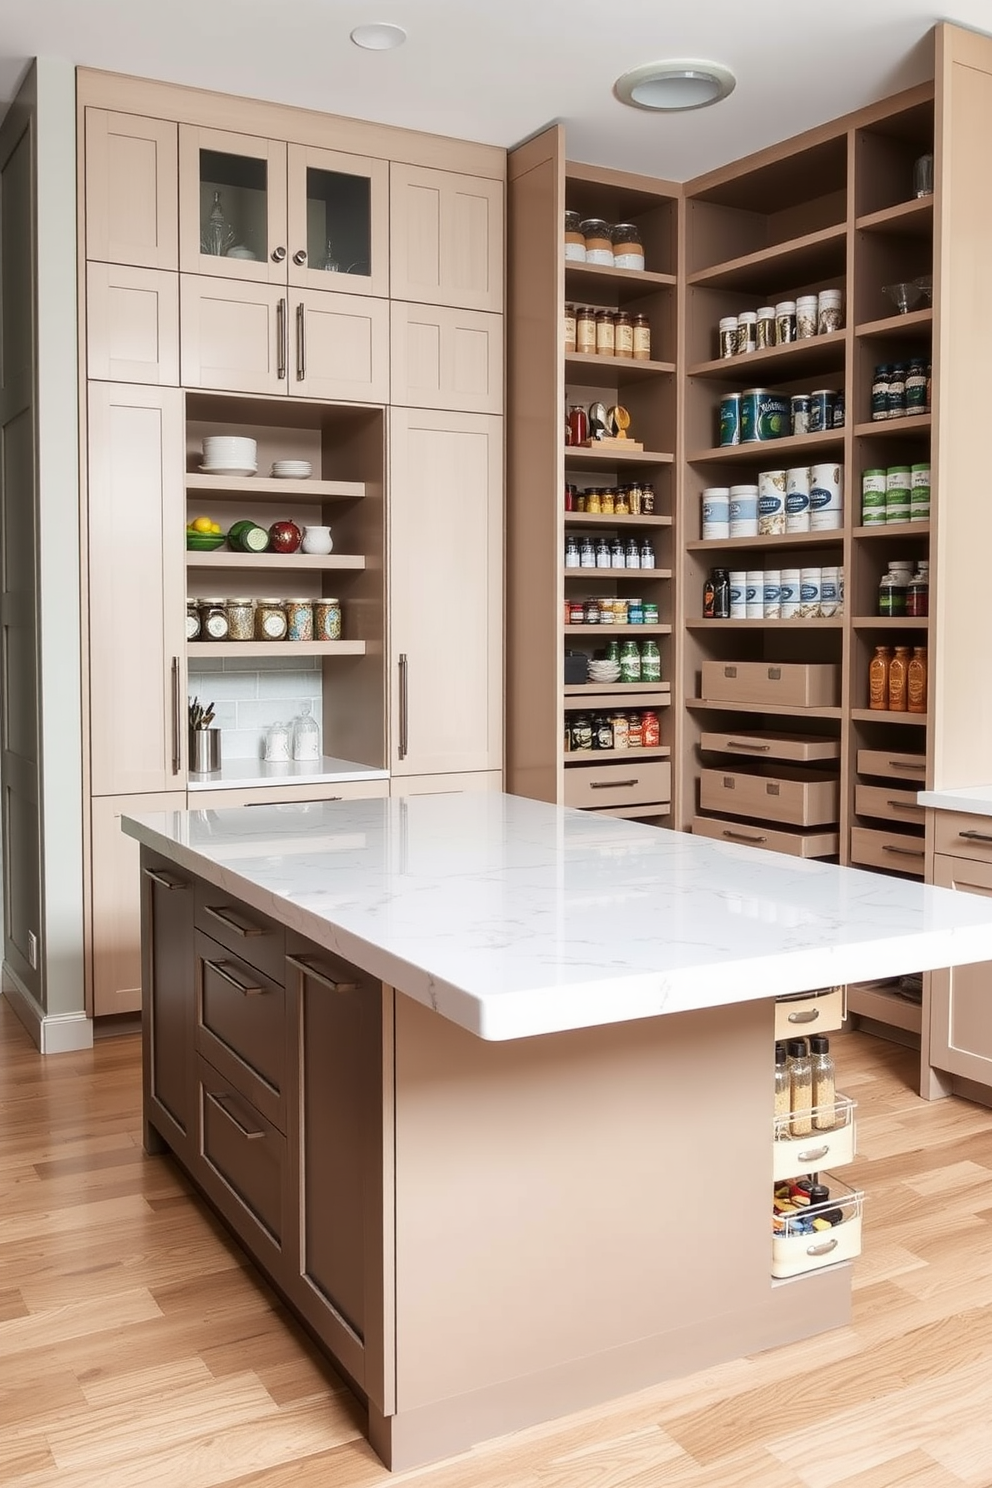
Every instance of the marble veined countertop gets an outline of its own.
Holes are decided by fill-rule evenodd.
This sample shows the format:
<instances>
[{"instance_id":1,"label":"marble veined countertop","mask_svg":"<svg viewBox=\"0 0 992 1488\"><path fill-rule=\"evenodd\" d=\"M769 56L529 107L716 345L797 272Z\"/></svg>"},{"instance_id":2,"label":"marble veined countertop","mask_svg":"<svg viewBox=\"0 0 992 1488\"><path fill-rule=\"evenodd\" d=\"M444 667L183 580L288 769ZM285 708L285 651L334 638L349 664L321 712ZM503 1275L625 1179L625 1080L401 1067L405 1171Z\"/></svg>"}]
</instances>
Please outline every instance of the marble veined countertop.
<instances>
[{"instance_id":1,"label":"marble veined countertop","mask_svg":"<svg viewBox=\"0 0 992 1488\"><path fill-rule=\"evenodd\" d=\"M122 830L184 867L300 932L485 1039L501 1040L695 1009L992 958L992 901L972 895L493 793L482 792L123 816Z\"/></svg>"},{"instance_id":2,"label":"marble veined countertop","mask_svg":"<svg viewBox=\"0 0 992 1488\"><path fill-rule=\"evenodd\" d=\"M988 816L992 816L992 784L969 787L955 788L940 790L931 790L919 792L917 797L919 804L928 807Z\"/></svg>"}]
</instances>

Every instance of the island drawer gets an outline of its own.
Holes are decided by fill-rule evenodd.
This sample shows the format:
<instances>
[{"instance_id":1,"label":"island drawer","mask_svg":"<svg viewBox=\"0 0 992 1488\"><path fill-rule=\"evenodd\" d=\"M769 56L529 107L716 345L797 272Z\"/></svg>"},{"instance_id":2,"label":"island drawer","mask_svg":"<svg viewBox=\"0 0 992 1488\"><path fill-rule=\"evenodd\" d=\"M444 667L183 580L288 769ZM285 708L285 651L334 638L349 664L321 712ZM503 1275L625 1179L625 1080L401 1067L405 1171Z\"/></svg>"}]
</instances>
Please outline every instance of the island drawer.
<instances>
[{"instance_id":1,"label":"island drawer","mask_svg":"<svg viewBox=\"0 0 992 1488\"><path fill-rule=\"evenodd\" d=\"M697 815L692 820L692 833L744 845L763 848L804 858L817 858L833 856L839 852L839 834L836 830L792 831L782 827L776 828L753 826L741 822Z\"/></svg>"},{"instance_id":2,"label":"island drawer","mask_svg":"<svg viewBox=\"0 0 992 1488\"><path fill-rule=\"evenodd\" d=\"M830 1198L826 1203L804 1209L802 1215L808 1218L835 1214L839 1221L830 1228L812 1233L790 1233L796 1220L773 1214L772 1264L771 1273L775 1279L785 1279L855 1258L861 1252L864 1193L836 1180L831 1173L822 1173L821 1178L830 1190Z\"/></svg>"},{"instance_id":3,"label":"island drawer","mask_svg":"<svg viewBox=\"0 0 992 1488\"><path fill-rule=\"evenodd\" d=\"M668 803L671 795L671 764L667 761L637 760L636 757L614 764L571 767L565 771L564 805L577 807L596 806L614 806L645 803Z\"/></svg>"},{"instance_id":4,"label":"island drawer","mask_svg":"<svg viewBox=\"0 0 992 1488\"><path fill-rule=\"evenodd\" d=\"M705 661L701 669L701 695L704 700L805 707L834 706L839 702L840 668L836 663L790 663Z\"/></svg>"},{"instance_id":5,"label":"island drawer","mask_svg":"<svg viewBox=\"0 0 992 1488\"><path fill-rule=\"evenodd\" d=\"M705 751L752 756L759 759L805 762L836 760L840 759L840 742L838 738L782 732L773 730L742 729L730 732L704 732L700 739L700 748Z\"/></svg>"},{"instance_id":6,"label":"island drawer","mask_svg":"<svg viewBox=\"0 0 992 1488\"><path fill-rule=\"evenodd\" d=\"M199 1155L194 1173L202 1187L251 1252L278 1280L283 1267L283 1243L289 1233L290 1191L287 1138L248 1101L207 1061L199 1056L197 1065L200 1129Z\"/></svg>"},{"instance_id":7,"label":"island drawer","mask_svg":"<svg viewBox=\"0 0 992 1488\"><path fill-rule=\"evenodd\" d=\"M795 995L777 998L775 1002L775 1039L780 1040L792 1037L831 1032L841 1028L846 1015L846 987L836 986Z\"/></svg>"},{"instance_id":8,"label":"island drawer","mask_svg":"<svg viewBox=\"0 0 992 1488\"><path fill-rule=\"evenodd\" d=\"M860 749L857 753L857 769L859 774L883 778L898 779L921 787L925 784L926 762L924 755L888 750L878 750Z\"/></svg>"},{"instance_id":9,"label":"island drawer","mask_svg":"<svg viewBox=\"0 0 992 1488\"><path fill-rule=\"evenodd\" d=\"M199 930L195 937L197 976L196 1048L270 1121L284 1131L286 1121L287 1039L286 997L283 985L252 967Z\"/></svg>"},{"instance_id":10,"label":"island drawer","mask_svg":"<svg viewBox=\"0 0 992 1488\"><path fill-rule=\"evenodd\" d=\"M773 1120L773 1179L778 1181L822 1170L824 1166L836 1167L853 1161L856 1142L855 1101L838 1093L830 1113L814 1108L807 1118L813 1128L808 1134L792 1136L793 1113L779 1116ZM816 1120L828 1119L832 1122L828 1130L816 1130Z\"/></svg>"},{"instance_id":11,"label":"island drawer","mask_svg":"<svg viewBox=\"0 0 992 1488\"><path fill-rule=\"evenodd\" d=\"M883 820L923 826L925 822L925 809L916 802L916 790L858 784L855 788L855 811L857 815L877 818ZM992 834L990 834L990 845L992 845Z\"/></svg>"},{"instance_id":12,"label":"island drawer","mask_svg":"<svg viewBox=\"0 0 992 1488\"><path fill-rule=\"evenodd\" d=\"M203 881L197 880L195 901L195 923L197 927L250 965L278 981L282 981L284 966L285 933L282 925L251 907L246 906L230 894Z\"/></svg>"},{"instance_id":13,"label":"island drawer","mask_svg":"<svg viewBox=\"0 0 992 1488\"><path fill-rule=\"evenodd\" d=\"M800 826L817 826L836 823L839 816L839 780L799 766L783 764L744 770L704 769L700 777L700 808Z\"/></svg>"},{"instance_id":14,"label":"island drawer","mask_svg":"<svg viewBox=\"0 0 992 1488\"><path fill-rule=\"evenodd\" d=\"M851 833L851 861L853 865L879 867L891 872L898 872L923 878L925 855L923 837L895 831L886 831L855 827Z\"/></svg>"},{"instance_id":15,"label":"island drawer","mask_svg":"<svg viewBox=\"0 0 992 1488\"><path fill-rule=\"evenodd\" d=\"M973 814L934 810L934 840L936 852L978 861L992 862L992 817Z\"/></svg>"}]
</instances>

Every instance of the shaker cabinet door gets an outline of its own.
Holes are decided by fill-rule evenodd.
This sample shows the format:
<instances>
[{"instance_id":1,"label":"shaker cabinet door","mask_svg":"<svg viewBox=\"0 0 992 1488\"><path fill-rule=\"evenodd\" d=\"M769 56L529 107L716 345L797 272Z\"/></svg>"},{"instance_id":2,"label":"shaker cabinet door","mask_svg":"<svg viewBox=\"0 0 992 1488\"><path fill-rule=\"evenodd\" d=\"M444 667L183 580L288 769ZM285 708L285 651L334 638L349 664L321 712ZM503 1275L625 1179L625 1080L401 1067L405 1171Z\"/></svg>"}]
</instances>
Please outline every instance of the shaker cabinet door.
<instances>
[{"instance_id":1,"label":"shaker cabinet door","mask_svg":"<svg viewBox=\"0 0 992 1488\"><path fill-rule=\"evenodd\" d=\"M181 275L180 300L181 327L181 374L183 386L235 392L285 394L287 387L287 365L289 354L289 306L285 289L275 286L235 282L195 275Z\"/></svg>"},{"instance_id":2,"label":"shaker cabinet door","mask_svg":"<svg viewBox=\"0 0 992 1488\"><path fill-rule=\"evenodd\" d=\"M499 417L393 408L390 413L389 614L391 772L400 776L499 770L502 766L503 427Z\"/></svg>"},{"instance_id":3,"label":"shaker cabinet door","mask_svg":"<svg viewBox=\"0 0 992 1488\"><path fill-rule=\"evenodd\" d=\"M85 109L85 229L87 259L151 269L174 270L178 269L178 127L175 123L92 108Z\"/></svg>"},{"instance_id":4,"label":"shaker cabinet door","mask_svg":"<svg viewBox=\"0 0 992 1488\"><path fill-rule=\"evenodd\" d=\"M458 173L393 163L390 168L390 293L393 299L455 306L480 311L503 311L503 182Z\"/></svg>"},{"instance_id":5,"label":"shaker cabinet door","mask_svg":"<svg viewBox=\"0 0 992 1488\"><path fill-rule=\"evenodd\" d=\"M286 143L189 125L179 126L179 204L180 268L188 273L284 286L287 281Z\"/></svg>"},{"instance_id":6,"label":"shaker cabinet door","mask_svg":"<svg viewBox=\"0 0 992 1488\"><path fill-rule=\"evenodd\" d=\"M87 266L87 369L90 379L177 386L179 379L179 276L162 271L91 262Z\"/></svg>"},{"instance_id":7,"label":"shaker cabinet door","mask_svg":"<svg viewBox=\"0 0 992 1488\"><path fill-rule=\"evenodd\" d=\"M291 375L288 383L293 396L385 404L389 397L389 302L371 297L318 291L302 291L292 295Z\"/></svg>"},{"instance_id":8,"label":"shaker cabinet door","mask_svg":"<svg viewBox=\"0 0 992 1488\"><path fill-rule=\"evenodd\" d=\"M288 275L291 286L384 297L388 294L388 162L303 145L288 145Z\"/></svg>"},{"instance_id":9,"label":"shaker cabinet door","mask_svg":"<svg viewBox=\"0 0 992 1488\"><path fill-rule=\"evenodd\" d=\"M398 405L484 413L503 413L503 317L497 314L393 301L391 308L391 402Z\"/></svg>"},{"instance_id":10,"label":"shaker cabinet door","mask_svg":"<svg viewBox=\"0 0 992 1488\"><path fill-rule=\"evenodd\" d=\"M989 1011L992 994L992 961L935 970L930 979L930 1062L935 1068L968 1078L992 1089L992 1018ZM992 898L992 865L938 854L935 858L934 884Z\"/></svg>"}]
</instances>

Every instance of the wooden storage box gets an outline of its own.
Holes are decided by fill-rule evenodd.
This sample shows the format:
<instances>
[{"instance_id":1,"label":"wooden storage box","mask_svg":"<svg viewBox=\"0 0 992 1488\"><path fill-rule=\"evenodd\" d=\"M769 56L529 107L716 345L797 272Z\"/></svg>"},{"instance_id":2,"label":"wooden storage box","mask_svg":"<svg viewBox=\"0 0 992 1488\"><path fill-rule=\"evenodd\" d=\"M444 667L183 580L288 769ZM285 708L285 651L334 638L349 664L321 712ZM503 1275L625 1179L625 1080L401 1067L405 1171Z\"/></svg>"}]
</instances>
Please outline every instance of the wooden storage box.
<instances>
[{"instance_id":1,"label":"wooden storage box","mask_svg":"<svg viewBox=\"0 0 992 1488\"><path fill-rule=\"evenodd\" d=\"M804 858L818 858L834 856L839 853L840 837L837 830L823 830L807 832L761 826L751 826L746 823L713 817L698 816L693 817L692 830L695 834L783 853Z\"/></svg>"},{"instance_id":2,"label":"wooden storage box","mask_svg":"<svg viewBox=\"0 0 992 1488\"><path fill-rule=\"evenodd\" d=\"M834 986L797 995L777 998L775 1002L775 1039L782 1040L793 1037L832 1032L841 1028L846 1015L846 987Z\"/></svg>"},{"instance_id":3,"label":"wooden storage box","mask_svg":"<svg viewBox=\"0 0 992 1488\"><path fill-rule=\"evenodd\" d=\"M923 878L924 873L925 854L923 836L913 836L907 833L854 827L851 834L851 860L853 865L875 867Z\"/></svg>"},{"instance_id":4,"label":"wooden storage box","mask_svg":"<svg viewBox=\"0 0 992 1488\"><path fill-rule=\"evenodd\" d=\"M761 759L807 762L838 760L840 756L840 739L813 735L794 734L770 730L756 730L746 729L732 732L704 732L700 739L700 749L713 752L746 755Z\"/></svg>"},{"instance_id":5,"label":"wooden storage box","mask_svg":"<svg viewBox=\"0 0 992 1488\"><path fill-rule=\"evenodd\" d=\"M701 691L703 700L745 703L773 707L777 705L792 707L836 706L839 701L840 667L832 663L706 662L702 663Z\"/></svg>"},{"instance_id":6,"label":"wooden storage box","mask_svg":"<svg viewBox=\"0 0 992 1488\"><path fill-rule=\"evenodd\" d=\"M855 811L857 815L871 817L896 824L909 824L923 826L925 822L925 809L917 804L915 790L901 790L893 786L886 787L858 784L855 789ZM988 840L992 848L992 830Z\"/></svg>"},{"instance_id":7,"label":"wooden storage box","mask_svg":"<svg viewBox=\"0 0 992 1488\"><path fill-rule=\"evenodd\" d=\"M808 1215L842 1209L843 1221L827 1230L812 1234L772 1234L772 1276L780 1280L855 1258L861 1250L864 1193L840 1183L828 1172L821 1176L831 1192L830 1200L822 1206L815 1206L802 1212Z\"/></svg>"},{"instance_id":8,"label":"wooden storage box","mask_svg":"<svg viewBox=\"0 0 992 1488\"><path fill-rule=\"evenodd\" d=\"M791 1116L776 1117L773 1123L773 1178L778 1181L821 1170L826 1163L832 1168L853 1161L856 1143L854 1115L856 1101L838 1093L834 1103L834 1123L829 1130L814 1130L809 1134L797 1137L790 1134ZM818 1112L814 1109L812 1115L814 1122Z\"/></svg>"},{"instance_id":9,"label":"wooden storage box","mask_svg":"<svg viewBox=\"0 0 992 1488\"><path fill-rule=\"evenodd\" d=\"M934 813L934 839L936 852L979 861L992 862L992 818L976 814L950 812L937 809Z\"/></svg>"},{"instance_id":10,"label":"wooden storage box","mask_svg":"<svg viewBox=\"0 0 992 1488\"><path fill-rule=\"evenodd\" d=\"M822 773L788 765L759 766L750 771L738 770L704 769L700 777L700 808L805 827L837 823L839 816L839 780L835 777L825 777Z\"/></svg>"},{"instance_id":11,"label":"wooden storage box","mask_svg":"<svg viewBox=\"0 0 992 1488\"><path fill-rule=\"evenodd\" d=\"M570 767L564 773L564 805L576 807L638 805L644 803L669 803L671 794L671 766L668 761L639 760L633 750L630 759L611 764Z\"/></svg>"},{"instance_id":12,"label":"wooden storage box","mask_svg":"<svg viewBox=\"0 0 992 1488\"><path fill-rule=\"evenodd\" d=\"M896 751L861 749L857 751L857 769L859 774L863 775L902 780L923 786L925 781L926 761L923 755Z\"/></svg>"}]
</instances>

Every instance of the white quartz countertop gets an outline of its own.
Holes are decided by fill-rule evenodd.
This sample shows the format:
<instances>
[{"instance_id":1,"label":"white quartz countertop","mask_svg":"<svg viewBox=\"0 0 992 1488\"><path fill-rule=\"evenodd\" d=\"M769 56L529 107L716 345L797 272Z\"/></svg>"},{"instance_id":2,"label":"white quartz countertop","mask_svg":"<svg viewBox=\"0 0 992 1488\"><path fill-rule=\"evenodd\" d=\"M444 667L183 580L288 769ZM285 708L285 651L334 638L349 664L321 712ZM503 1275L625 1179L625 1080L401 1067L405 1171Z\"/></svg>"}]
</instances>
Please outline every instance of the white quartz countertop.
<instances>
[{"instance_id":1,"label":"white quartz countertop","mask_svg":"<svg viewBox=\"0 0 992 1488\"><path fill-rule=\"evenodd\" d=\"M181 866L276 918L485 1039L501 1040L695 1009L992 958L992 902L985 898L493 793L477 793L123 816L123 830Z\"/></svg>"},{"instance_id":2,"label":"white quartz countertop","mask_svg":"<svg viewBox=\"0 0 992 1488\"><path fill-rule=\"evenodd\" d=\"M190 774L188 784L189 792L223 789L246 788L279 784L291 785L322 784L388 779L388 771L333 757L323 757L313 762L266 763L256 759L236 759L222 762L221 770L208 774Z\"/></svg>"},{"instance_id":3,"label":"white quartz countertop","mask_svg":"<svg viewBox=\"0 0 992 1488\"><path fill-rule=\"evenodd\" d=\"M917 797L919 804L928 807L987 816L992 816L992 784L976 786L919 792Z\"/></svg>"}]
</instances>

